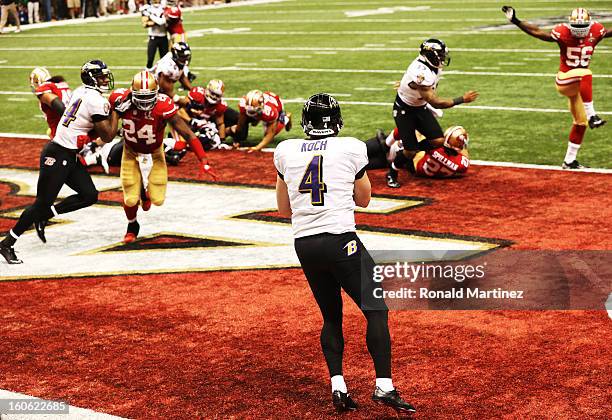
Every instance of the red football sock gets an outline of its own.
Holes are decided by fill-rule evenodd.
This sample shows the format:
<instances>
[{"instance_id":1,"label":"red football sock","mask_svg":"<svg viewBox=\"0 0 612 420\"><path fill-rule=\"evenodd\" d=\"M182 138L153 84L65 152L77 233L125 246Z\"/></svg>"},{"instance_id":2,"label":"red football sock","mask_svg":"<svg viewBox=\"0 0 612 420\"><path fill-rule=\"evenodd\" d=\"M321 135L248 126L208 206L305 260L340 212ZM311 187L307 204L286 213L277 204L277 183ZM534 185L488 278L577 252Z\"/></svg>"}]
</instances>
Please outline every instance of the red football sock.
<instances>
[{"instance_id":1,"label":"red football sock","mask_svg":"<svg viewBox=\"0 0 612 420\"><path fill-rule=\"evenodd\" d=\"M587 103L592 102L592 96L593 98L592 91L592 75L582 76L580 83L580 94L583 101Z\"/></svg>"},{"instance_id":2,"label":"red football sock","mask_svg":"<svg viewBox=\"0 0 612 420\"><path fill-rule=\"evenodd\" d=\"M576 144L581 144L583 140L586 129L586 126L582 125L578 125L574 124L571 129L569 138L569 142Z\"/></svg>"},{"instance_id":3,"label":"red football sock","mask_svg":"<svg viewBox=\"0 0 612 420\"><path fill-rule=\"evenodd\" d=\"M138 205L130 207L129 207L124 204L123 207L127 218L130 223L135 221L137 217L138 207Z\"/></svg>"}]
</instances>

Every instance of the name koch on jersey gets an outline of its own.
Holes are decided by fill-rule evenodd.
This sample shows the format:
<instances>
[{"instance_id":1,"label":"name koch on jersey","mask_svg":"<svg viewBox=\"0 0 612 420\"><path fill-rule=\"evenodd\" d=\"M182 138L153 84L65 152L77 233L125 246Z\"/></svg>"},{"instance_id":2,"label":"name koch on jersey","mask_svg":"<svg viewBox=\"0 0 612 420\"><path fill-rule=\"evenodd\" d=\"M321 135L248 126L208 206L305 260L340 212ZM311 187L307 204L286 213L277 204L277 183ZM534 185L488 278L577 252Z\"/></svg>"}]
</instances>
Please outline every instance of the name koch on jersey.
<instances>
[{"instance_id":1,"label":"name koch on jersey","mask_svg":"<svg viewBox=\"0 0 612 420\"><path fill-rule=\"evenodd\" d=\"M293 233L296 238L323 233L337 234L355 231L355 222L354 215L355 203L353 198L354 182L363 176L368 161L365 143L353 137L331 137L317 140L293 139L285 140L278 145L274 154L274 162L279 175L283 178L287 185L292 211L292 221Z\"/></svg>"},{"instance_id":2,"label":"name koch on jersey","mask_svg":"<svg viewBox=\"0 0 612 420\"><path fill-rule=\"evenodd\" d=\"M53 139L54 142L66 148L76 150L77 148L77 138L82 135L87 135L94 128L94 122L103 121L109 117L111 108L109 102L102 94L92 87L86 86L81 86L74 91L57 127L56 133Z\"/></svg>"},{"instance_id":3,"label":"name koch on jersey","mask_svg":"<svg viewBox=\"0 0 612 420\"><path fill-rule=\"evenodd\" d=\"M52 82L45 82L37 87L34 94L39 97L45 94L50 93L55 95L63 102L66 107L69 104L72 92L69 86L66 82L60 82L56 83ZM45 117L48 125L51 130L50 138L53 139L55 135L59 122L62 116L57 114L51 107L39 101L39 106Z\"/></svg>"},{"instance_id":4,"label":"name koch on jersey","mask_svg":"<svg viewBox=\"0 0 612 420\"><path fill-rule=\"evenodd\" d=\"M410 64L401 81L398 91L398 95L405 104L416 107L425 106L427 103L421 96L416 86L436 88L442 73L442 70L434 71L418 58Z\"/></svg>"},{"instance_id":5,"label":"name koch on jersey","mask_svg":"<svg viewBox=\"0 0 612 420\"><path fill-rule=\"evenodd\" d=\"M167 120L171 118L178 112L178 108L171 98L164 94L159 93L156 104L151 111L144 111L137 108L132 104L128 110L121 115L122 120L123 136L125 140L125 145L135 152L146 154L152 153L163 145L164 133ZM115 104L119 97L125 98L130 94L130 89L117 89L111 94L110 101Z\"/></svg>"},{"instance_id":6,"label":"name koch on jersey","mask_svg":"<svg viewBox=\"0 0 612 420\"><path fill-rule=\"evenodd\" d=\"M604 26L598 22L593 22L587 36L583 38L578 38L573 36L569 27L566 23L556 25L551 32L552 38L557 41L560 49L560 64L559 71L566 72L575 68L589 68L591 58L597 44L603 39L606 34L606 30Z\"/></svg>"},{"instance_id":7,"label":"name koch on jersey","mask_svg":"<svg viewBox=\"0 0 612 420\"><path fill-rule=\"evenodd\" d=\"M179 67L173 59L171 51L169 52L157 62L153 70L153 72L157 80L159 80L161 74L162 74L169 78L172 82L176 82L180 79L183 74L183 69L179 68Z\"/></svg>"}]
</instances>

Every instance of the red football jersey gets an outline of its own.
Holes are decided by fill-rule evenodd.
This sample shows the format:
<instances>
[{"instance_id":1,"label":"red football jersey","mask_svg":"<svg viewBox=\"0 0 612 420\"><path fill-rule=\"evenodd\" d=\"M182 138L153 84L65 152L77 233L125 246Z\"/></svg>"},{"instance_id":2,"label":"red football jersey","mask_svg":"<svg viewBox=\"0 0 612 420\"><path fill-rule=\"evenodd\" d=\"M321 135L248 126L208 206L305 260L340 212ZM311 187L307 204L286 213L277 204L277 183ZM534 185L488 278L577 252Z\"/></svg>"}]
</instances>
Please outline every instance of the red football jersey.
<instances>
[{"instance_id":1,"label":"red football jersey","mask_svg":"<svg viewBox=\"0 0 612 420\"><path fill-rule=\"evenodd\" d=\"M68 104L72 93L69 86L66 82L52 83L54 82L47 82L38 86L35 91L36 96L40 96L47 93L51 93L55 95L66 105ZM53 139L55 135L57 126L62 116L53 111L48 105L39 102L40 109L44 114L49 127L51 130L51 134L50 138Z\"/></svg>"},{"instance_id":2,"label":"red football jersey","mask_svg":"<svg viewBox=\"0 0 612 420\"><path fill-rule=\"evenodd\" d=\"M564 72L577 68L588 68L590 63L591 57L596 46L606 34L606 30L604 26L598 22L593 22L587 36L583 38L577 38L572 35L568 24L559 24L554 27L551 32L551 36L557 41L560 49L560 64L559 71Z\"/></svg>"},{"instance_id":3,"label":"red football jersey","mask_svg":"<svg viewBox=\"0 0 612 420\"><path fill-rule=\"evenodd\" d=\"M167 120L173 116L178 112L178 108L172 100L167 95L159 93L157 102L151 111L143 111L138 109L132 104L128 110L122 116L123 136L125 140L125 145L137 153L151 153L158 149L163 143L164 133ZM112 93L109 101L113 104L118 95L124 96L130 90L126 89L121 89Z\"/></svg>"},{"instance_id":4,"label":"red football jersey","mask_svg":"<svg viewBox=\"0 0 612 420\"><path fill-rule=\"evenodd\" d=\"M264 104L262 112L256 119L269 123L276 121L283 110L283 105L278 95L272 92L264 92ZM246 95L240 101L240 105L239 105L241 113L246 113Z\"/></svg>"},{"instance_id":5,"label":"red football jersey","mask_svg":"<svg viewBox=\"0 0 612 420\"><path fill-rule=\"evenodd\" d=\"M444 178L467 172L470 162L468 157L461 154L449 154L443 146L426 153L417 163L415 169L417 175L427 177Z\"/></svg>"},{"instance_id":6,"label":"red football jersey","mask_svg":"<svg viewBox=\"0 0 612 420\"><path fill-rule=\"evenodd\" d=\"M223 99L215 104L211 104L205 101L205 106L202 112L201 118L214 122L217 117L224 114L228 107L227 103Z\"/></svg>"},{"instance_id":7,"label":"red football jersey","mask_svg":"<svg viewBox=\"0 0 612 420\"><path fill-rule=\"evenodd\" d=\"M166 7L164 11L167 19L167 28L169 33L173 35L174 34L181 34L185 33L182 23L182 12L178 6L174 6L172 7Z\"/></svg>"}]
</instances>

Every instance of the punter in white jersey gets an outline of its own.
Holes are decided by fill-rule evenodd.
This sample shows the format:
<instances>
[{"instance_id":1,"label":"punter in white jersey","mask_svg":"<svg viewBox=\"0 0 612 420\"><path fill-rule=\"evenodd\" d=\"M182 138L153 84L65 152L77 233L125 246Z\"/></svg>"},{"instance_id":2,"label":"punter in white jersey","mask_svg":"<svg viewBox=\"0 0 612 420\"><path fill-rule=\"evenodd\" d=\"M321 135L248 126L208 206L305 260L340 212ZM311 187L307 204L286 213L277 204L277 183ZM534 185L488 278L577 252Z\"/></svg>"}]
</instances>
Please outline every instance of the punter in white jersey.
<instances>
[{"instance_id":1,"label":"punter in white jersey","mask_svg":"<svg viewBox=\"0 0 612 420\"><path fill-rule=\"evenodd\" d=\"M177 42L172 45L171 51L162 57L154 67L153 72L158 83L159 88L159 92L165 94L176 102L180 99L174 92L174 83L179 82L188 92L192 87L186 72L191 56L191 50L187 43L183 42Z\"/></svg>"},{"instance_id":2,"label":"punter in white jersey","mask_svg":"<svg viewBox=\"0 0 612 420\"><path fill-rule=\"evenodd\" d=\"M401 399L391 380L391 345L388 327L388 310L383 301L372 306L371 300L374 284L371 277L374 262L355 233L354 206L368 207L371 194L371 187L365 168L368 162L365 143L350 137L336 137L343 125L339 103L328 94L320 93L309 98L304 105L302 113L302 126L308 139L292 139L281 142L276 148L274 160L278 174L276 189L279 214L291 217L295 241L295 249L310 287L323 316L321 343L331 380L333 406L340 412L358 409L348 391L342 372L343 345L341 288L345 291L364 313L368 323L366 341L376 372L376 383L373 400L404 412L415 412L414 407Z\"/></svg>"},{"instance_id":3,"label":"punter in white jersey","mask_svg":"<svg viewBox=\"0 0 612 420\"><path fill-rule=\"evenodd\" d=\"M407 167L406 163L414 157L419 150L426 152L443 146L444 140L443 131L433 112L426 108L428 104L436 110L450 108L459 104L472 102L478 97L478 93L474 91L468 91L462 96L453 99L437 97L436 89L444 67L450 65L450 56L447 46L443 41L436 39L428 39L421 44L419 56L410 64L400 83L393 108L393 115L404 149L403 153L398 154L387 177L387 186L394 188L400 187L397 168ZM425 136L425 140L417 142L416 131ZM392 137L387 144L389 148L393 140Z\"/></svg>"},{"instance_id":4,"label":"punter in white jersey","mask_svg":"<svg viewBox=\"0 0 612 420\"><path fill-rule=\"evenodd\" d=\"M113 86L113 77L106 64L99 60L92 60L83 65L81 71L82 86L74 91L58 125L55 137L43 149L40 159L40 171L35 202L24 210L18 221L0 243L0 253L9 264L18 264L23 262L16 256L13 246L18 238L33 224L41 241L46 243L45 228L49 219L60 214L71 212L94 204L97 200L98 192L86 168L80 161L77 154L79 148L90 139L89 132L107 142L111 141L115 134L117 113L110 114L110 106L107 100L102 96L102 92L108 92ZM55 200L64 183L77 193L54 205Z\"/></svg>"}]
</instances>

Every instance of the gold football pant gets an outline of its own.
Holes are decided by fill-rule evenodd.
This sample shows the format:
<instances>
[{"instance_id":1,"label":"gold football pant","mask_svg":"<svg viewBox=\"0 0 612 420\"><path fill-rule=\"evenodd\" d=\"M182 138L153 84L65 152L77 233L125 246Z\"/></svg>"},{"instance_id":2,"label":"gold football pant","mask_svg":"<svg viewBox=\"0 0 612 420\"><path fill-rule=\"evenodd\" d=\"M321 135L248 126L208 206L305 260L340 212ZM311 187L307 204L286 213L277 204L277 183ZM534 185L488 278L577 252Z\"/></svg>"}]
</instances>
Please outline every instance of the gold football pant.
<instances>
[{"instance_id":1,"label":"gold football pant","mask_svg":"<svg viewBox=\"0 0 612 420\"><path fill-rule=\"evenodd\" d=\"M141 168L141 163L139 160L139 154L131 150L126 141L123 152L120 174L124 198L124 204L128 207L132 207L137 206L140 200L141 187L143 182ZM149 159L153 159L150 171L147 176L148 183L147 187L147 191L153 205L160 206L164 203L167 185L167 168L163 146L161 146L151 154Z\"/></svg>"},{"instance_id":2,"label":"gold football pant","mask_svg":"<svg viewBox=\"0 0 612 420\"><path fill-rule=\"evenodd\" d=\"M556 79L556 85L558 92L568 98L570 112L572 113L574 125L586 126L588 121L582 98L580 92L580 83L583 76L591 76L592 74L591 70L587 69L574 69L564 73L562 72L558 72Z\"/></svg>"}]
</instances>

